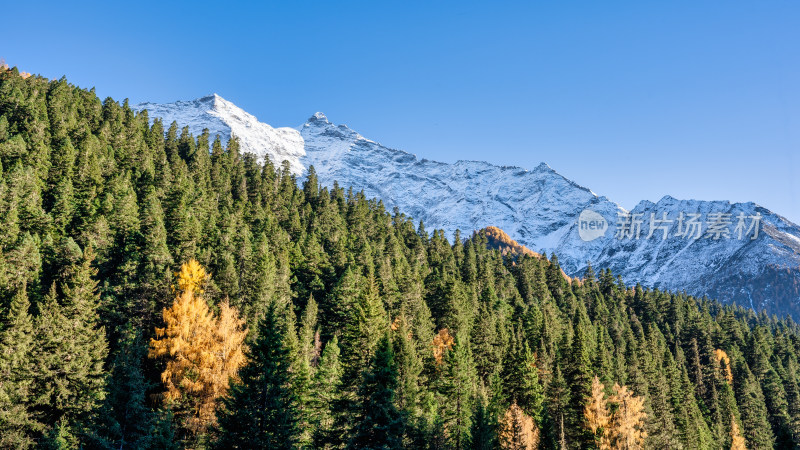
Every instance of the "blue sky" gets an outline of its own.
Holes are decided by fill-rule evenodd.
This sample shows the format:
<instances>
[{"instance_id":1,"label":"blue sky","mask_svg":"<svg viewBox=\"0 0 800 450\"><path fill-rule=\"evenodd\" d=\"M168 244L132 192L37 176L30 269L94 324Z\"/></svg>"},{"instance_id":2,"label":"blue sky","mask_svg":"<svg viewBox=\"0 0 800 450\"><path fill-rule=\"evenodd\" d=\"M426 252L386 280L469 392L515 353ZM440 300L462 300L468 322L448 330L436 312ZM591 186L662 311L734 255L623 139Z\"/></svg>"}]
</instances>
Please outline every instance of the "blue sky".
<instances>
[{"instance_id":1,"label":"blue sky","mask_svg":"<svg viewBox=\"0 0 800 450\"><path fill-rule=\"evenodd\" d=\"M788 1L562 2L479 3L465 2L287 2L283 4L190 3L106 2L75 4L19 1L3 5L0 57L21 69L51 77L65 76L78 86L95 87L100 97L161 102L191 99L216 92L274 126L298 126L316 111L324 111L331 121L346 124L373 140L431 159L452 162L463 158L533 168L543 160L562 174L629 209L642 199L656 201L664 195L705 200L754 201L800 223L800 3Z\"/></svg>"}]
</instances>

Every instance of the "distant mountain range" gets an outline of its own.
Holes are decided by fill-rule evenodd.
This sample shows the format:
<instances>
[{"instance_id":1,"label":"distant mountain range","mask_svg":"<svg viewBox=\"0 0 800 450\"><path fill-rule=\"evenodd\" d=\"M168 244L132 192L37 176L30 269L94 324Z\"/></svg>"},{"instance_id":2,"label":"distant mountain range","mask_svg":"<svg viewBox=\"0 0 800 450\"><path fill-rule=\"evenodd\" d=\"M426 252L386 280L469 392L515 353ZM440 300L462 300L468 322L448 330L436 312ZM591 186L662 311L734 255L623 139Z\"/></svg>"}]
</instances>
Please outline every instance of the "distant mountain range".
<instances>
[{"instance_id":1,"label":"distant mountain range","mask_svg":"<svg viewBox=\"0 0 800 450\"><path fill-rule=\"evenodd\" d=\"M595 269L610 268L628 283L707 296L780 315L789 314L800 319L800 226L758 204L721 201L677 200L667 195L656 203L641 201L631 212L560 175L544 162L532 170L477 161L460 161L450 164L422 159L403 151L389 148L364 137L344 125L335 125L318 112L297 128L273 128L216 94L195 100L164 104L142 103L133 108L161 118L167 126L172 120L198 134L207 127L212 135L219 134L225 142L233 134L240 140L242 151L254 153L277 164L288 160L292 172L302 177L312 164L322 185L351 186L383 201L385 205L425 222L426 229L441 228L451 237L457 228L466 234L492 225L505 231L512 239L537 252L556 253L566 274L580 277L590 261Z\"/></svg>"}]
</instances>

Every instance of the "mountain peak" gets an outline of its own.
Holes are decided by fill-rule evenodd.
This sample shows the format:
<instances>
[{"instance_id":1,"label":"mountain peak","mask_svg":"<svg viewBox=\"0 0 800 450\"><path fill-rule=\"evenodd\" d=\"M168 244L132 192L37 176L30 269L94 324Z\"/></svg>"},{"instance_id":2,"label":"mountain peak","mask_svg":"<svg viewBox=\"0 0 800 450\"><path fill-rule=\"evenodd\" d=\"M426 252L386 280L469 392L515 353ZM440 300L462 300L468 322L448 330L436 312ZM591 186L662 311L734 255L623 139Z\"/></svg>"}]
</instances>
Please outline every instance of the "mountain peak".
<instances>
[{"instance_id":1,"label":"mountain peak","mask_svg":"<svg viewBox=\"0 0 800 450\"><path fill-rule=\"evenodd\" d=\"M596 268L612 268L627 282L640 282L646 286L662 289L683 290L692 294L723 298L755 308L771 307L773 311L794 311L798 306L800 275L800 227L752 204L733 204L726 202L680 201L667 196L657 203L643 202L634 209L641 217L641 239L616 234L620 209L618 205L565 177L543 162L531 170L466 160L451 164L420 159L409 153L383 146L342 125L332 123L319 111L298 129L273 128L215 93L198 100L161 105L141 104L137 109L149 109L151 117L161 117L188 125L194 135L206 128L226 139L234 134L239 139L242 151L268 157L278 168L284 160L289 160L292 173L302 176L307 166L314 165L320 184L331 186L334 182L364 190L366 196L382 199L388 209L396 207L432 228L443 229L450 236L458 229L465 231L478 230L493 224L488 233L506 253L528 253L521 246L558 254L562 270L571 275L582 274L589 260ZM758 239L738 239L731 222L729 239L684 239L680 233L680 212L702 214L703 229L710 214L731 214L731 221L739 211L750 217L760 211L762 231ZM580 232L580 216L588 209L607 223L607 233L591 241L584 240ZM651 217L660 218L669 217L653 238L647 238ZM786 293L775 292L776 282L790 287Z\"/></svg>"},{"instance_id":2,"label":"mountain peak","mask_svg":"<svg viewBox=\"0 0 800 450\"><path fill-rule=\"evenodd\" d=\"M190 132L196 136L208 129L212 137L219 135L224 146L233 134L238 138L242 153L252 153L261 158L267 158L278 168L284 160L288 159L292 173L299 175L305 170L299 159L305 155L303 139L298 131L289 127L275 128L260 121L254 116L215 93L189 101L178 101L166 104L142 103L132 107L138 111L148 109L151 118L160 117L166 123L176 121L180 124L189 126Z\"/></svg>"},{"instance_id":3,"label":"mountain peak","mask_svg":"<svg viewBox=\"0 0 800 450\"><path fill-rule=\"evenodd\" d=\"M330 122L325 114L321 112L315 112L308 120L308 122L317 122L330 123Z\"/></svg>"},{"instance_id":4,"label":"mountain peak","mask_svg":"<svg viewBox=\"0 0 800 450\"><path fill-rule=\"evenodd\" d=\"M212 93L208 95L206 95L195 100L196 103L208 104L215 105L218 101L223 100L224 102L224 99L216 93Z\"/></svg>"}]
</instances>

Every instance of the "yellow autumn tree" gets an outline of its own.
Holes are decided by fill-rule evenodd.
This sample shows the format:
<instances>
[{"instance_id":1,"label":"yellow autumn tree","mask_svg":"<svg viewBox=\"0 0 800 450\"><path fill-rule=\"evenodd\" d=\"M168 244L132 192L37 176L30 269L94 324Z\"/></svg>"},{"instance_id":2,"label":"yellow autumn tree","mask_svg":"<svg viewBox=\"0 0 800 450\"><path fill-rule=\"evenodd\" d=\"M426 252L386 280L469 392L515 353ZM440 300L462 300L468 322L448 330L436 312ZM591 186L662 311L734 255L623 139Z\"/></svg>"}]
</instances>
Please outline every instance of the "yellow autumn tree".
<instances>
[{"instance_id":1,"label":"yellow autumn tree","mask_svg":"<svg viewBox=\"0 0 800 450\"><path fill-rule=\"evenodd\" d=\"M177 278L177 290L180 292L185 292L189 291L193 292L195 296L200 297L204 293L204 289L210 277L205 271L198 261L192 259L182 265L180 271L175 274Z\"/></svg>"},{"instance_id":2,"label":"yellow autumn tree","mask_svg":"<svg viewBox=\"0 0 800 450\"><path fill-rule=\"evenodd\" d=\"M455 343L454 339L447 328L442 328L435 336L432 343L433 349L433 354L437 365L441 365L443 362L443 356L446 350L451 350Z\"/></svg>"},{"instance_id":3,"label":"yellow autumn tree","mask_svg":"<svg viewBox=\"0 0 800 450\"><path fill-rule=\"evenodd\" d=\"M504 450L532 450L538 448L540 440L540 433L533 418L529 416L514 402L508 409L500 420L498 434L500 447Z\"/></svg>"},{"instance_id":4,"label":"yellow autumn tree","mask_svg":"<svg viewBox=\"0 0 800 450\"><path fill-rule=\"evenodd\" d=\"M729 384L733 384L733 376L731 368L731 363L730 359L728 355L723 349L717 349L714 351L714 355L719 367L719 369L722 373L722 374Z\"/></svg>"},{"instance_id":5,"label":"yellow autumn tree","mask_svg":"<svg viewBox=\"0 0 800 450\"><path fill-rule=\"evenodd\" d=\"M591 395L584 409L584 415L594 436L601 450L611 449L610 434L609 426L611 422L611 419L608 408L608 402L605 397L604 386L596 375L595 375L592 381Z\"/></svg>"},{"instance_id":6,"label":"yellow autumn tree","mask_svg":"<svg viewBox=\"0 0 800 450\"><path fill-rule=\"evenodd\" d=\"M736 421L734 416L731 416L731 429L730 433L731 439L731 450L747 450L745 444L745 440L741 434L739 427Z\"/></svg>"},{"instance_id":7,"label":"yellow autumn tree","mask_svg":"<svg viewBox=\"0 0 800 450\"><path fill-rule=\"evenodd\" d=\"M184 430L194 436L202 434L215 419L214 415L217 399L227 391L229 379L234 376L245 361L242 346L247 331L243 329L244 321L238 317L236 309L230 306L227 301L221 304L219 318L215 317L203 296L203 288L209 277L198 261L192 260L182 265L177 277L176 298L171 307L163 309L163 319L166 326L155 330L156 338L151 340L149 358L163 358L167 361L161 379L165 386L164 403L172 407Z\"/></svg>"},{"instance_id":8,"label":"yellow autumn tree","mask_svg":"<svg viewBox=\"0 0 800 450\"><path fill-rule=\"evenodd\" d=\"M646 418L646 414L644 410L644 398L635 396L628 388L615 383L610 401L616 405L616 409L611 419L610 434L611 441L615 449L629 450L642 448L642 444L647 435L644 429L644 422Z\"/></svg>"}]
</instances>

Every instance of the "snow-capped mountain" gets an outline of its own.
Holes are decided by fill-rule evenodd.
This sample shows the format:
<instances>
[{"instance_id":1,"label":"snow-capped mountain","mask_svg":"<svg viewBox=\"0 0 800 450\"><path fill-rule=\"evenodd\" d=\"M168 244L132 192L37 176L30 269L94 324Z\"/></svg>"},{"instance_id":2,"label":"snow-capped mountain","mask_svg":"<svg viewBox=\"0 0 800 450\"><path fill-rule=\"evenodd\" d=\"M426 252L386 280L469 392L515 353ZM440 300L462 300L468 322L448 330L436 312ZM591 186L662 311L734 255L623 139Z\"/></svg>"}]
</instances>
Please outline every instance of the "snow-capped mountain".
<instances>
[{"instance_id":1,"label":"snow-capped mountain","mask_svg":"<svg viewBox=\"0 0 800 450\"><path fill-rule=\"evenodd\" d=\"M132 107L137 110L147 109L151 118L159 117L164 120L166 129L172 121L176 121L180 127L188 126L193 135L197 136L207 127L212 137L219 135L225 144L233 133L238 137L243 152L251 152L263 157L267 156L274 161L289 160L293 173L300 174L304 169L299 160L304 154L303 140L297 130L288 127L274 128L267 124L258 121L257 118L216 94L212 94L192 101L182 101L166 104L142 103Z\"/></svg>"},{"instance_id":2,"label":"snow-capped mountain","mask_svg":"<svg viewBox=\"0 0 800 450\"><path fill-rule=\"evenodd\" d=\"M800 317L800 226L756 204L679 200L666 196L657 203L643 201L630 212L564 177L544 163L531 170L476 161L460 161L448 164L418 158L412 154L383 146L342 125L335 125L318 112L297 129L271 127L215 94L193 101L164 104L143 103L134 108L148 110L151 117L161 117L167 125L174 120L197 135L205 128L227 140L232 133L239 138L243 152L249 151L279 164L287 159L294 174L302 175L312 164L322 185L352 186L370 197L379 197L390 210L394 207L433 228L441 228L451 237L457 228L466 234L487 226L497 226L534 251L555 252L566 274L581 276L589 260L595 268L610 268L627 282L717 298L760 309ZM603 233L594 230L602 225Z\"/></svg>"}]
</instances>

